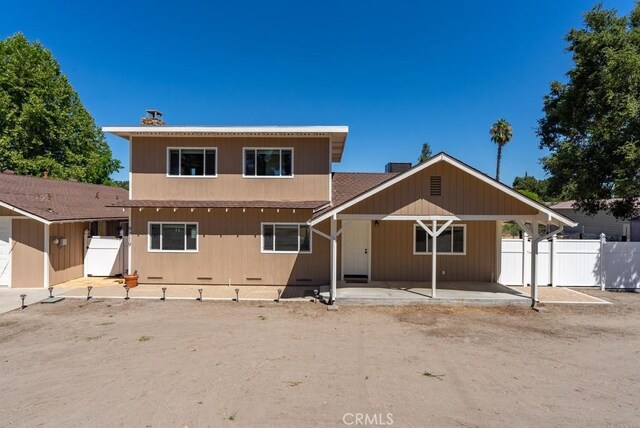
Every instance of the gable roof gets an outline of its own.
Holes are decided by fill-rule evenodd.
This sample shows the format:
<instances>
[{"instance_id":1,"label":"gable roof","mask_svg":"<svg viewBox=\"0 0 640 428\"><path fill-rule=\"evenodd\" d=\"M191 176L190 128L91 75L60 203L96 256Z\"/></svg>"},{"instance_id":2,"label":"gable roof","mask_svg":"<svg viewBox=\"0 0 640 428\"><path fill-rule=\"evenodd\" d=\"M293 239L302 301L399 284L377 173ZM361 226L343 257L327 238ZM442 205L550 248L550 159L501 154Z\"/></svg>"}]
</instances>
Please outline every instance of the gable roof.
<instances>
[{"instance_id":1,"label":"gable roof","mask_svg":"<svg viewBox=\"0 0 640 428\"><path fill-rule=\"evenodd\" d=\"M546 206L525 196L511 188L468 165L450 156L442 151L423 163L419 164L408 170L398 174L392 175L386 179L359 193L344 200L332 200L332 206L317 213L309 223L313 225L325 220L334 215L403 180L439 162L446 162L453 166L462 170L505 193L545 214L561 223L570 226L577 225L574 221ZM334 189L334 193L342 191Z\"/></svg>"},{"instance_id":2,"label":"gable roof","mask_svg":"<svg viewBox=\"0 0 640 428\"><path fill-rule=\"evenodd\" d=\"M128 190L116 187L19 175L4 172L0 174L0 205L17 213L46 224L58 222L97 220L123 219L129 217L121 208L108 208L106 205L128 200Z\"/></svg>"},{"instance_id":3,"label":"gable roof","mask_svg":"<svg viewBox=\"0 0 640 428\"><path fill-rule=\"evenodd\" d=\"M208 136L217 137L261 136L298 137L329 137L331 142L331 152L332 162L341 162L349 129L348 126L111 126L102 128L102 131L130 140L133 136L171 136L194 137Z\"/></svg>"}]
</instances>

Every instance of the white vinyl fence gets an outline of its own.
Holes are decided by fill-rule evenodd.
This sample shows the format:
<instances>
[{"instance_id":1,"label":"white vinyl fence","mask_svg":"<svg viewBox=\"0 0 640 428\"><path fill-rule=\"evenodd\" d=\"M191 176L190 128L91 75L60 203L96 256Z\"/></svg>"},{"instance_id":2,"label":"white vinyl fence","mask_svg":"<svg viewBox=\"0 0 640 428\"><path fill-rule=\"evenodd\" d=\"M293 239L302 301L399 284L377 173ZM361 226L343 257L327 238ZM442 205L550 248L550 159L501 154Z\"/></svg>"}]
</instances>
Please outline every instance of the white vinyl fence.
<instances>
[{"instance_id":1,"label":"white vinyl fence","mask_svg":"<svg viewBox=\"0 0 640 428\"><path fill-rule=\"evenodd\" d=\"M537 285L570 286L583 286L613 288L640 288L640 242L607 242L604 238L600 240L575 240L554 238L547 241L540 242L537 263ZM500 283L510 285L529 285L531 264L531 239L502 239L502 249Z\"/></svg>"},{"instance_id":2,"label":"white vinyl fence","mask_svg":"<svg viewBox=\"0 0 640 428\"><path fill-rule=\"evenodd\" d=\"M115 237L85 236L84 276L114 276L124 274L128 267L127 264L128 259L126 239Z\"/></svg>"}]
</instances>

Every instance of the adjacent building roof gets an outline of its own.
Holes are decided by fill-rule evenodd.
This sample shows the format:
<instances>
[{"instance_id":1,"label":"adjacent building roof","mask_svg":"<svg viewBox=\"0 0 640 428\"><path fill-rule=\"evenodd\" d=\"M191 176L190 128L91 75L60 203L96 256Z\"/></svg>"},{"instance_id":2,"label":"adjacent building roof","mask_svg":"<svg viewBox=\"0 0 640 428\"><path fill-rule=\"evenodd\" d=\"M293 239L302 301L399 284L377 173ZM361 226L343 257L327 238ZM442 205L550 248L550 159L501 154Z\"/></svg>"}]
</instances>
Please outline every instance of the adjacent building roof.
<instances>
[{"instance_id":1,"label":"adjacent building roof","mask_svg":"<svg viewBox=\"0 0 640 428\"><path fill-rule=\"evenodd\" d=\"M76 182L19 175L5 172L0 174L0 206L4 207L17 213L48 224L58 222L121 219L128 218L128 214L124 213L122 209L106 207L112 204L128 201L128 191L122 188Z\"/></svg>"},{"instance_id":2,"label":"adjacent building roof","mask_svg":"<svg viewBox=\"0 0 640 428\"><path fill-rule=\"evenodd\" d=\"M103 132L107 132L126 139L137 136L170 136L193 137L211 136L216 137L278 136L283 137L329 137L331 141L331 154L333 162L340 162L343 154L349 128L345 126L110 126L102 128Z\"/></svg>"},{"instance_id":3,"label":"adjacent building roof","mask_svg":"<svg viewBox=\"0 0 640 428\"><path fill-rule=\"evenodd\" d=\"M570 200L566 201L560 202L551 206L552 209L574 209L575 200ZM617 198L619 199L613 198L615 199L611 199L601 200L601 202L605 202L609 204L621 199ZM636 202L640 205L640 198L637 198Z\"/></svg>"},{"instance_id":4,"label":"adjacent building roof","mask_svg":"<svg viewBox=\"0 0 640 428\"><path fill-rule=\"evenodd\" d=\"M220 201L216 200L210 201L194 200L196 201L171 200L134 200L115 203L109 206L115 207L128 208L256 208L287 209L319 209L329 204L329 201L231 201Z\"/></svg>"}]
</instances>

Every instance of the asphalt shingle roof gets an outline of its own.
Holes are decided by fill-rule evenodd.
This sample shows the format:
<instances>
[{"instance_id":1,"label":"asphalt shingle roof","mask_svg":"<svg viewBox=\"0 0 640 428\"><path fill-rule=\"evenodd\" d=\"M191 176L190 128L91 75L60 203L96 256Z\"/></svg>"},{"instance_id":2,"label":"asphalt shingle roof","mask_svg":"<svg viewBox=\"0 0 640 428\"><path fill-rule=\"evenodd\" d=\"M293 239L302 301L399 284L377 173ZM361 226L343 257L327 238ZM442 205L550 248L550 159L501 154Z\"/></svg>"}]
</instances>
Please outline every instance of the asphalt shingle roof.
<instances>
[{"instance_id":1,"label":"asphalt shingle roof","mask_svg":"<svg viewBox=\"0 0 640 428\"><path fill-rule=\"evenodd\" d=\"M333 208L342 204L347 201L388 180L397 175L397 173L355 173L335 172L332 178L332 200L331 205L315 213L314 218Z\"/></svg>"},{"instance_id":2,"label":"asphalt shingle roof","mask_svg":"<svg viewBox=\"0 0 640 428\"><path fill-rule=\"evenodd\" d=\"M0 174L0 201L39 217L52 222L74 220L102 219L106 220L127 218L128 214L121 208L106 207L110 205L128 200L128 190L116 187L19 175L5 172Z\"/></svg>"}]
</instances>

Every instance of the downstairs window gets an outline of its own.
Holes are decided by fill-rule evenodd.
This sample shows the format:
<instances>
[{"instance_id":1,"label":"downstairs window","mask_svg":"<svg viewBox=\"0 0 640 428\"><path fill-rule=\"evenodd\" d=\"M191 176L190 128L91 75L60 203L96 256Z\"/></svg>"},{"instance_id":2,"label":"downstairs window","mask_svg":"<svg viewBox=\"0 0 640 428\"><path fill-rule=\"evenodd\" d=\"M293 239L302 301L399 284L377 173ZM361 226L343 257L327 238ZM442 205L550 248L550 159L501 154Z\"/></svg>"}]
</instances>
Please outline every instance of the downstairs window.
<instances>
[{"instance_id":1,"label":"downstairs window","mask_svg":"<svg viewBox=\"0 0 640 428\"><path fill-rule=\"evenodd\" d=\"M169 223L149 223L148 250L154 252L198 252L198 223L183 223L171 222Z\"/></svg>"},{"instance_id":2,"label":"downstairs window","mask_svg":"<svg viewBox=\"0 0 640 428\"><path fill-rule=\"evenodd\" d=\"M437 254L451 254L464 255L466 252L466 225L451 225L444 230L437 238ZM420 225L414 225L414 254L432 254L432 249L433 240Z\"/></svg>"},{"instance_id":3,"label":"downstairs window","mask_svg":"<svg viewBox=\"0 0 640 428\"><path fill-rule=\"evenodd\" d=\"M262 252L267 253L311 253L311 232L310 227L306 224L286 223L278 224L276 223L270 224L262 223Z\"/></svg>"}]
</instances>

